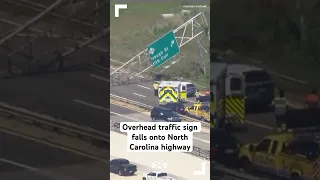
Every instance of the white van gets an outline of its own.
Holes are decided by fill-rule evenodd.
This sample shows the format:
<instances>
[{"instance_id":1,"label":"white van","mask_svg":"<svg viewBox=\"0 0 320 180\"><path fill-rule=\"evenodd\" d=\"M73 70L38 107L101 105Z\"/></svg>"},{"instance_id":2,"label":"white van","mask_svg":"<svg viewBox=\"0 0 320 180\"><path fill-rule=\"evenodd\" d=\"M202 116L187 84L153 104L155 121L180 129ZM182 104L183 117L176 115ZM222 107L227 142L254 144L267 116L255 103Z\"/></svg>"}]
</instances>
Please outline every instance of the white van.
<instances>
[{"instance_id":1,"label":"white van","mask_svg":"<svg viewBox=\"0 0 320 180\"><path fill-rule=\"evenodd\" d=\"M196 92L196 87L193 83L187 82L181 82L181 86L182 85L186 87L187 97L194 97Z\"/></svg>"}]
</instances>

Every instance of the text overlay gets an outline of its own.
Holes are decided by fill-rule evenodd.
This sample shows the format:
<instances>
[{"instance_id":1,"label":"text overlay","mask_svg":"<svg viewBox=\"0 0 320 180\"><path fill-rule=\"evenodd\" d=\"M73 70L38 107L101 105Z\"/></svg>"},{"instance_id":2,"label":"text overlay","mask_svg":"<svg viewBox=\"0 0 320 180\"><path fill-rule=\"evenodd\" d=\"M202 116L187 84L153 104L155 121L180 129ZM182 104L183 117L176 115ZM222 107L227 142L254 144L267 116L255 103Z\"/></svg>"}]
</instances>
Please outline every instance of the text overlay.
<instances>
[{"instance_id":1,"label":"text overlay","mask_svg":"<svg viewBox=\"0 0 320 180\"><path fill-rule=\"evenodd\" d=\"M127 148L129 152L193 152L193 132L201 132L201 122L138 122L120 122L120 132L127 132Z\"/></svg>"}]
</instances>

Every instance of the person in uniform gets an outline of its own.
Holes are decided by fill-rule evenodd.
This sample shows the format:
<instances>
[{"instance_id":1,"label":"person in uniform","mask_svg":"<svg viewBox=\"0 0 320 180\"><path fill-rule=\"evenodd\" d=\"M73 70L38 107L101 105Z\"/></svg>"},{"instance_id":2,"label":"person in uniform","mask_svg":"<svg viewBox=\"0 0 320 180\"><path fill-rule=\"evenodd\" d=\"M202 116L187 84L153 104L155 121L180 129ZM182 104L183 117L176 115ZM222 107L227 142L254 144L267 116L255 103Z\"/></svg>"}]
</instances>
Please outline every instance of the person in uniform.
<instances>
[{"instance_id":1,"label":"person in uniform","mask_svg":"<svg viewBox=\"0 0 320 180\"><path fill-rule=\"evenodd\" d=\"M196 98L199 98L200 94L199 90L198 88L195 94Z\"/></svg>"},{"instance_id":2,"label":"person in uniform","mask_svg":"<svg viewBox=\"0 0 320 180\"><path fill-rule=\"evenodd\" d=\"M283 120L284 116L286 113L288 109L288 102L285 96L284 90L279 90L278 95L279 96L275 97L272 103L272 104L274 108L274 113L276 120L278 131L281 131L283 127Z\"/></svg>"},{"instance_id":3,"label":"person in uniform","mask_svg":"<svg viewBox=\"0 0 320 180\"><path fill-rule=\"evenodd\" d=\"M158 96L158 89L159 85L156 81L153 85L154 93L155 96Z\"/></svg>"}]
</instances>

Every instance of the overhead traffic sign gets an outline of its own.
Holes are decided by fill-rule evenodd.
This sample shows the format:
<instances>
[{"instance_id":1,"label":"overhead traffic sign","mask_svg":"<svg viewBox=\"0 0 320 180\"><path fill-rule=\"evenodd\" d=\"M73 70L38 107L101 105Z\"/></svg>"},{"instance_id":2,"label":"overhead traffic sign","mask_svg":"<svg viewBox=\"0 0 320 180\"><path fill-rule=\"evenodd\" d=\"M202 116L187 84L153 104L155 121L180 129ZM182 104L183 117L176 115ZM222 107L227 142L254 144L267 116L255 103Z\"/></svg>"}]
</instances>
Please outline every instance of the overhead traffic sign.
<instances>
[{"instance_id":1,"label":"overhead traffic sign","mask_svg":"<svg viewBox=\"0 0 320 180\"><path fill-rule=\"evenodd\" d=\"M173 57L180 52L180 49L178 45L173 31L171 31L169 32L157 40L152 43L147 47L151 62L154 68L155 67L156 68L160 66L165 62Z\"/></svg>"}]
</instances>

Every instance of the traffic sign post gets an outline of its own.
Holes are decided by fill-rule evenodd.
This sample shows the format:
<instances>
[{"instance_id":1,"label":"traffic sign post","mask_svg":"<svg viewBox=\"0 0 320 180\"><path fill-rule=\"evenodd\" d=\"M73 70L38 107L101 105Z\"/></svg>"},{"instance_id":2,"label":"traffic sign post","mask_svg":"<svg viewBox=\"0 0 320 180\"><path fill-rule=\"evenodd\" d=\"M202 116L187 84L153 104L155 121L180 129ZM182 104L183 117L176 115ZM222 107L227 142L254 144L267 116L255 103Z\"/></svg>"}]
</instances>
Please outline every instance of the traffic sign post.
<instances>
[{"instance_id":1,"label":"traffic sign post","mask_svg":"<svg viewBox=\"0 0 320 180\"><path fill-rule=\"evenodd\" d=\"M154 68L155 67L156 68L160 66L168 60L170 59L180 52L180 49L178 45L173 31L171 31L169 32L157 40L152 43L147 47L151 62Z\"/></svg>"}]
</instances>

